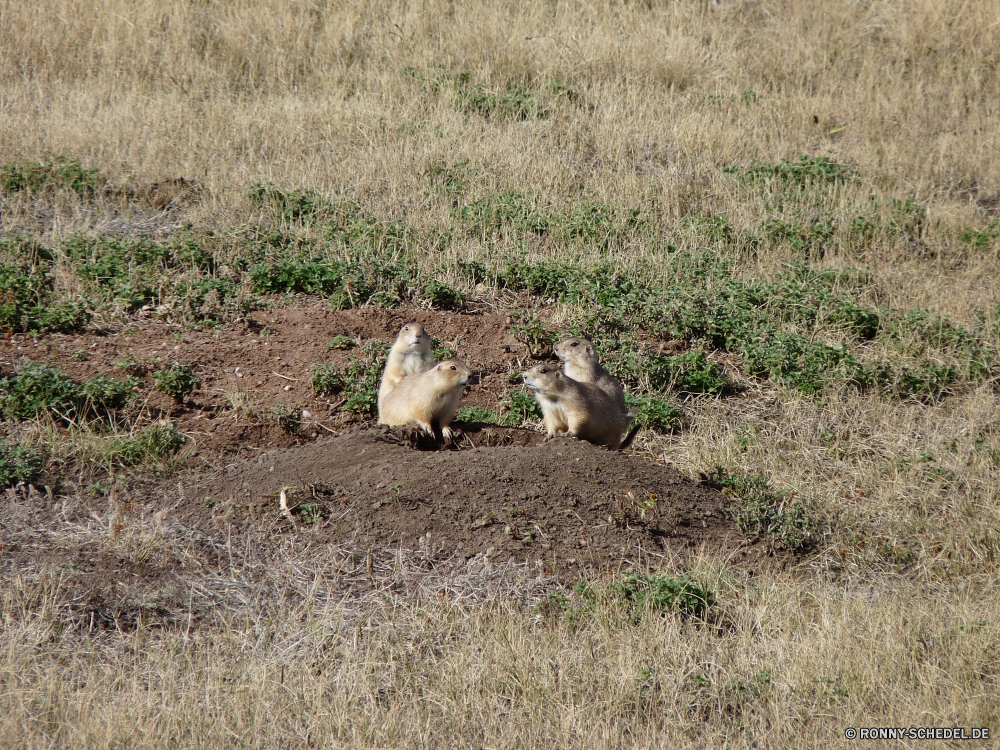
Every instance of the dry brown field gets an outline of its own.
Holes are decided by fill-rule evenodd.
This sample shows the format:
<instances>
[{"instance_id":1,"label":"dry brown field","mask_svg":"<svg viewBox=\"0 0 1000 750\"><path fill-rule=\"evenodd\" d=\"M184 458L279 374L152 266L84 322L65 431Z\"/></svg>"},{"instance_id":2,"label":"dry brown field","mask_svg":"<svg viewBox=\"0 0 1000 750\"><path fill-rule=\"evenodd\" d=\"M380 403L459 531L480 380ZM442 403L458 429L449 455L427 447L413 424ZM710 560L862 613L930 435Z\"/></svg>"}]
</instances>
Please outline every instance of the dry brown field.
<instances>
[{"instance_id":1,"label":"dry brown field","mask_svg":"<svg viewBox=\"0 0 1000 750\"><path fill-rule=\"evenodd\" d=\"M568 747L860 747L844 731L864 727L1000 728L1000 7L992 0L666 0L481 2L0 0L0 746L13 748ZM542 444L538 413L517 377L568 332L593 336L608 368L623 379L642 431L622 454L563 439ZM420 320L437 338L438 357L463 357L479 375L463 403L461 439L449 451L375 425L373 392L387 345L406 320Z\"/></svg>"}]
</instances>

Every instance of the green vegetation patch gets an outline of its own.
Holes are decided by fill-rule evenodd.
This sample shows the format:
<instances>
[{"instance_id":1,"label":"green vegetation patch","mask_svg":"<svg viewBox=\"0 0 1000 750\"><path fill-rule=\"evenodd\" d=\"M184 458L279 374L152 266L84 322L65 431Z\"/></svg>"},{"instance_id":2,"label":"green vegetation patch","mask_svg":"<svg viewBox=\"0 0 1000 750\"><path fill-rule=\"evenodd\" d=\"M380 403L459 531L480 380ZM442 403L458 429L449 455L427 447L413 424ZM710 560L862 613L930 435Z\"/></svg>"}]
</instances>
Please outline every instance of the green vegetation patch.
<instances>
[{"instance_id":1,"label":"green vegetation patch","mask_svg":"<svg viewBox=\"0 0 1000 750\"><path fill-rule=\"evenodd\" d=\"M462 407L457 414L457 420L462 422L492 424L497 425L503 425L504 421L494 410L483 407Z\"/></svg>"},{"instance_id":2,"label":"green vegetation patch","mask_svg":"<svg viewBox=\"0 0 1000 750\"><path fill-rule=\"evenodd\" d=\"M59 299L55 292L51 253L32 237L23 235L0 238L0 320L0 332L29 333L39 333L74 330L87 324L91 315L80 301Z\"/></svg>"},{"instance_id":3,"label":"green vegetation patch","mask_svg":"<svg viewBox=\"0 0 1000 750\"><path fill-rule=\"evenodd\" d=\"M41 455L36 451L9 445L4 441L0 441L0 491L24 482L30 484L39 476L42 465Z\"/></svg>"},{"instance_id":4,"label":"green vegetation patch","mask_svg":"<svg viewBox=\"0 0 1000 750\"><path fill-rule=\"evenodd\" d=\"M675 610L687 615L704 618L709 610L716 602L713 592L694 581L690 575L685 575L678 578L667 576L648 576L643 574L629 573L614 581L607 590L607 596L618 600L617 604L638 616L648 609L655 613L664 613Z\"/></svg>"},{"instance_id":5,"label":"green vegetation patch","mask_svg":"<svg viewBox=\"0 0 1000 750\"><path fill-rule=\"evenodd\" d=\"M850 167L835 162L827 156L813 157L802 155L797 160L781 159L777 164L753 164L749 167L731 166L723 170L750 184L779 184L802 189L816 185L833 185L842 184L854 178L854 170Z\"/></svg>"},{"instance_id":6,"label":"green vegetation patch","mask_svg":"<svg viewBox=\"0 0 1000 750\"><path fill-rule=\"evenodd\" d=\"M539 99L538 94L530 89L519 86L503 89L493 89L481 84L461 89L456 97L456 106L459 110L472 114L476 114L493 121L519 121L543 119L549 115L548 109Z\"/></svg>"},{"instance_id":7,"label":"green vegetation patch","mask_svg":"<svg viewBox=\"0 0 1000 750\"><path fill-rule=\"evenodd\" d=\"M302 191L284 192L273 186L257 186L253 195L263 195L276 218L287 220L308 218L316 223L314 242L305 243L280 232L254 236L255 261L249 272L250 288L257 294L278 294L301 293L325 296L337 310L367 305L395 307L406 301L422 300L439 309L455 309L465 305L465 295L440 279L423 274L408 249L416 243L416 233L403 223L375 221L363 215L358 205L351 202L333 203Z\"/></svg>"},{"instance_id":8,"label":"green vegetation patch","mask_svg":"<svg viewBox=\"0 0 1000 750\"><path fill-rule=\"evenodd\" d=\"M666 400L653 397L637 397L626 394L628 406L634 411L633 424L645 429L649 429L664 434L674 432L684 427L687 423L686 416L680 407Z\"/></svg>"},{"instance_id":9,"label":"green vegetation patch","mask_svg":"<svg viewBox=\"0 0 1000 750\"><path fill-rule=\"evenodd\" d=\"M996 346L987 340L992 318L986 315L978 329L970 331L921 310L905 314L871 309L858 301L859 292L871 282L864 271L814 271L799 261L771 282L736 278L734 263L714 253L676 251L669 256L671 269L664 282L651 284L652 270L640 268L630 271L606 263L587 269L575 265L505 261L494 270L499 286L553 297L574 312L573 332L593 337L606 367L636 391L657 394L671 387L684 394L725 395L729 386L721 367L707 359L705 351L722 350L739 356L747 374L781 383L811 396L837 384L862 389L879 388L900 397L936 395L962 379L987 380L996 369ZM515 334L534 351L544 352L559 335L531 317L515 325ZM686 343L691 352L663 358L641 341L640 334ZM889 361L870 361L863 354L868 343L878 340L899 346L907 356Z\"/></svg>"},{"instance_id":10,"label":"green vegetation patch","mask_svg":"<svg viewBox=\"0 0 1000 750\"><path fill-rule=\"evenodd\" d=\"M105 438L102 453L109 463L126 468L159 462L172 455L186 444L187 438L177 430L173 424L167 425L153 425L132 436Z\"/></svg>"},{"instance_id":11,"label":"green vegetation patch","mask_svg":"<svg viewBox=\"0 0 1000 750\"><path fill-rule=\"evenodd\" d=\"M793 493L787 490L780 492L774 491L766 480L759 476L731 474L717 466L711 473L702 475L702 481L733 498L732 512L737 525L743 532L755 537L763 536L795 552L805 551L815 546L819 538L819 526L810 516L804 505L795 501Z\"/></svg>"},{"instance_id":12,"label":"green vegetation patch","mask_svg":"<svg viewBox=\"0 0 1000 750\"><path fill-rule=\"evenodd\" d=\"M145 384L133 376L124 381L117 381L101 375L82 383L56 369L33 363L25 362L20 365L16 373L0 379L0 413L5 418L33 419L47 413L56 419L65 422L71 422L78 417L86 418L120 408Z\"/></svg>"},{"instance_id":13,"label":"green vegetation patch","mask_svg":"<svg viewBox=\"0 0 1000 750\"><path fill-rule=\"evenodd\" d=\"M603 248L623 245L630 237L650 234L653 224L649 206L621 208L609 203L589 200L569 202L562 204L543 199L535 192L507 191L487 194L476 200L457 207L452 212L453 219L468 235L485 240L506 236L519 238L549 236L554 242ZM542 279L527 279L527 285L537 285Z\"/></svg>"},{"instance_id":14,"label":"green vegetation patch","mask_svg":"<svg viewBox=\"0 0 1000 750\"><path fill-rule=\"evenodd\" d=\"M373 340L362 346L358 355L351 355L339 375L342 385L340 389L346 400L342 407L344 411L362 415L377 415L378 394L381 378L389 348L385 343Z\"/></svg>"},{"instance_id":15,"label":"green vegetation patch","mask_svg":"<svg viewBox=\"0 0 1000 750\"><path fill-rule=\"evenodd\" d=\"M1000 221L994 220L981 230L967 230L962 233L961 237L961 241L969 246L973 250L981 252L992 248L1000 237Z\"/></svg>"},{"instance_id":16,"label":"green vegetation patch","mask_svg":"<svg viewBox=\"0 0 1000 750\"><path fill-rule=\"evenodd\" d=\"M45 162L10 163L0 166L0 188L9 193L23 193L35 194L47 191L67 190L85 196L93 195L97 190L103 187L106 182L98 169L84 168L79 163L60 156L53 161Z\"/></svg>"},{"instance_id":17,"label":"green vegetation patch","mask_svg":"<svg viewBox=\"0 0 1000 750\"><path fill-rule=\"evenodd\" d=\"M155 388L170 397L178 404L183 403L192 392L201 386L201 380L194 372L190 366L175 361L170 367L154 372L152 376Z\"/></svg>"},{"instance_id":18,"label":"green vegetation patch","mask_svg":"<svg viewBox=\"0 0 1000 750\"><path fill-rule=\"evenodd\" d=\"M311 383L314 392L318 395L330 395L339 393L345 388L345 383L338 368L330 365L318 365L313 368Z\"/></svg>"}]
</instances>

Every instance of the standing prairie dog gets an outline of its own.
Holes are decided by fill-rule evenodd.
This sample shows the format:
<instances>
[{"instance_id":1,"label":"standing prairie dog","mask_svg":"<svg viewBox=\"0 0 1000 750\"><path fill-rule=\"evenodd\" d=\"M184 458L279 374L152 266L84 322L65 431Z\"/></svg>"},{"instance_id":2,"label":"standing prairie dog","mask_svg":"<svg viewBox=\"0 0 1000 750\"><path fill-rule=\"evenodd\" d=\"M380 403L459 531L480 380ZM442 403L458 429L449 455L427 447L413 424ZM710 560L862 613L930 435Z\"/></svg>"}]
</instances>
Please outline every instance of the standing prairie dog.
<instances>
[{"instance_id":1,"label":"standing prairie dog","mask_svg":"<svg viewBox=\"0 0 1000 750\"><path fill-rule=\"evenodd\" d=\"M584 383L574 380L552 365L540 364L525 372L523 377L526 386L533 391L542 409L548 439L558 434L567 434L593 443L606 445L613 449L621 447L624 441L630 442L633 434L626 435L631 419L627 411L619 406L603 391L592 383Z\"/></svg>"},{"instance_id":2,"label":"standing prairie dog","mask_svg":"<svg viewBox=\"0 0 1000 750\"><path fill-rule=\"evenodd\" d=\"M380 411L385 397L404 377L429 370L435 365L431 344L431 338L421 323L411 322L404 325L400 330L393 345L390 350L380 385L378 401Z\"/></svg>"},{"instance_id":3,"label":"standing prairie dog","mask_svg":"<svg viewBox=\"0 0 1000 750\"><path fill-rule=\"evenodd\" d=\"M623 412L627 410L624 391L619 380L610 374L600 363L600 359L592 342L584 338L571 338L559 342L554 348L554 352L564 363L564 372L566 376L582 383L589 383L595 385L608 395Z\"/></svg>"},{"instance_id":4,"label":"standing prairie dog","mask_svg":"<svg viewBox=\"0 0 1000 750\"><path fill-rule=\"evenodd\" d=\"M471 378L472 372L465 364L457 360L448 360L438 364L431 369L404 377L379 403L379 423L391 426L399 426L415 423L427 433L437 436L438 431L446 441L453 437L449 426L457 412L459 403Z\"/></svg>"}]
</instances>

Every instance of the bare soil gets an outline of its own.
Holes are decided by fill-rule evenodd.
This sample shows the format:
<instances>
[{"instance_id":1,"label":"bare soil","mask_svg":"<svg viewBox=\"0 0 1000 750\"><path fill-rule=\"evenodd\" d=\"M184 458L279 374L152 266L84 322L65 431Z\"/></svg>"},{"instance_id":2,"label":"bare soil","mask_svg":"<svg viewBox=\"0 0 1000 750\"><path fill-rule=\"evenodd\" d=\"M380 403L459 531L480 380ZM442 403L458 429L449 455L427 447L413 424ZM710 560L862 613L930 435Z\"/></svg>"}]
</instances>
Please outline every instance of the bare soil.
<instances>
[{"instance_id":1,"label":"bare soil","mask_svg":"<svg viewBox=\"0 0 1000 750\"><path fill-rule=\"evenodd\" d=\"M310 383L316 365L342 365L359 350L327 350L327 345L335 336L348 336L361 345L375 339L390 345L404 323L417 320L445 345L456 350L478 377L461 405L498 408L509 388L507 377L524 369L529 356L527 348L512 337L508 316L483 312L454 313L416 309L386 310L370 307L338 312L321 303L296 308L253 312L246 324L192 331L151 317L135 320L121 330L103 333L51 334L35 339L19 336L0 342L0 371L9 371L20 357L56 366L81 381L102 374L122 379L126 373L115 369L115 364L128 357L137 362L140 376L176 361L191 366L203 383L183 406L175 405L169 397L149 388L146 405L154 415L169 417L190 440L185 458L211 457L222 452L243 452L261 447L286 447L366 421L360 416L338 412L339 397L317 397ZM258 402L263 412L277 407L302 408L314 416L304 421L302 433L294 436L276 424L234 416L226 391L242 390Z\"/></svg>"},{"instance_id":2,"label":"bare soil","mask_svg":"<svg viewBox=\"0 0 1000 750\"><path fill-rule=\"evenodd\" d=\"M219 512L230 525L283 515L288 526L309 526L330 541L354 548L420 550L435 560L488 554L492 560L541 563L548 573L564 576L611 567L642 567L664 556L673 559L704 550L731 552L737 560L760 553L733 527L726 498L720 492L687 479L673 469L572 439L554 439L543 444L538 432L468 425L457 443L464 449L425 450L426 441L386 428L362 429L294 448L266 452L255 458L224 466L163 486L164 502L180 502L176 511L186 524L196 526L219 525ZM280 491L286 489L287 513L280 509Z\"/></svg>"},{"instance_id":3,"label":"bare soil","mask_svg":"<svg viewBox=\"0 0 1000 750\"><path fill-rule=\"evenodd\" d=\"M35 341L13 336L0 351L0 364L7 370L21 356L55 365L81 380L102 373L122 377L114 363L127 356L139 363L180 361L192 366L204 382L184 406L149 388L145 397L149 418L169 417L189 439L177 474L159 477L132 475L121 498L150 514L165 510L181 525L212 538L267 526L282 535L308 531L311 538L358 550L417 550L429 561L484 556L499 562L529 563L566 580L610 569L644 568L706 550L752 566L780 562L734 527L725 495L633 453L610 451L568 438L543 442L540 432L461 423L455 444L444 447L410 432L376 427L373 420L338 412L335 398L318 398L311 389L312 368L319 363L343 364L351 352L325 348L330 339L343 334L363 343L374 338L389 343L404 322L418 320L480 375L462 405L498 408L509 387L507 377L527 366L528 349L511 337L510 321L501 314L364 309L339 312L320 306L255 313L247 324L193 332L150 318L117 332L44 336ZM299 433L290 433L277 424L233 412L226 389L249 392L264 409L280 404L312 413ZM99 575L104 563L83 553L71 563ZM153 582L174 564L168 561L165 569L133 570L138 579ZM63 487L78 495L87 493L67 476ZM52 500L28 493L27 504L50 505ZM287 509L280 508L281 489L285 490Z\"/></svg>"}]
</instances>

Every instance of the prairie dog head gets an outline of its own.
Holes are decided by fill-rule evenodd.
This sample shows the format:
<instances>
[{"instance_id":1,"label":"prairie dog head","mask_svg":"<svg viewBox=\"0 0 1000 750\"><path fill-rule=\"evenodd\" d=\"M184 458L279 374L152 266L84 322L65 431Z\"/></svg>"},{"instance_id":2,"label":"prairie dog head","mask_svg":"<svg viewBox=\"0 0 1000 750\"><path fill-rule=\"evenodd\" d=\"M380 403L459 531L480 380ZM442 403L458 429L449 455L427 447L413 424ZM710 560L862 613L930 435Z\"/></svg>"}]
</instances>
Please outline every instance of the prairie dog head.
<instances>
[{"instance_id":1,"label":"prairie dog head","mask_svg":"<svg viewBox=\"0 0 1000 750\"><path fill-rule=\"evenodd\" d=\"M431 345L431 338L421 323L411 322L404 325L400 330L396 338L393 348L403 353L429 353Z\"/></svg>"},{"instance_id":2,"label":"prairie dog head","mask_svg":"<svg viewBox=\"0 0 1000 750\"><path fill-rule=\"evenodd\" d=\"M554 348L554 353L563 361L569 361L573 360L586 362L595 364L599 363L599 357L593 344L590 340L583 338L570 338L559 342Z\"/></svg>"},{"instance_id":3,"label":"prairie dog head","mask_svg":"<svg viewBox=\"0 0 1000 750\"><path fill-rule=\"evenodd\" d=\"M552 365L546 364L540 364L523 373L523 379L525 384L530 390L540 392L546 392L560 389L565 379L564 375L560 369Z\"/></svg>"},{"instance_id":4,"label":"prairie dog head","mask_svg":"<svg viewBox=\"0 0 1000 750\"><path fill-rule=\"evenodd\" d=\"M462 362L458 360L446 360L436 365L432 370L436 377L440 378L451 384L452 387L464 387L468 385L472 376L472 371Z\"/></svg>"}]
</instances>

